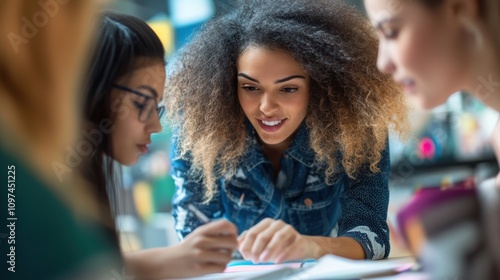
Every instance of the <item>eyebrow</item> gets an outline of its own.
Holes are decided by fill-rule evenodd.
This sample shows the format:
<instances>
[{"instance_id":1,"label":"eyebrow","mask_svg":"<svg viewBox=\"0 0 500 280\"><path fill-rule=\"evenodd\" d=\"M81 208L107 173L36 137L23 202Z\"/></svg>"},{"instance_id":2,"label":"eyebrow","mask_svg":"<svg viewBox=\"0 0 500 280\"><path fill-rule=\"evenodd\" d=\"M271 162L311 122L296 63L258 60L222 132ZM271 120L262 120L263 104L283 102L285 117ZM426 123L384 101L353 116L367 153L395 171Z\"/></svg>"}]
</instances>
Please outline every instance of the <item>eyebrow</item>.
<instances>
[{"instance_id":1,"label":"eyebrow","mask_svg":"<svg viewBox=\"0 0 500 280\"><path fill-rule=\"evenodd\" d=\"M153 88L149 86L145 85L142 85L136 88L141 89L146 89L150 91L155 96L153 97L158 97L158 95L157 91Z\"/></svg>"},{"instance_id":2,"label":"eyebrow","mask_svg":"<svg viewBox=\"0 0 500 280\"><path fill-rule=\"evenodd\" d=\"M293 76L286 77L275 81L274 83L279 84L277 83L282 83L290 80L298 78L305 79L306 79L304 76L300 75L291 75ZM256 79L251 77L243 73L239 73L238 76L240 76L257 83L261 83Z\"/></svg>"}]
</instances>

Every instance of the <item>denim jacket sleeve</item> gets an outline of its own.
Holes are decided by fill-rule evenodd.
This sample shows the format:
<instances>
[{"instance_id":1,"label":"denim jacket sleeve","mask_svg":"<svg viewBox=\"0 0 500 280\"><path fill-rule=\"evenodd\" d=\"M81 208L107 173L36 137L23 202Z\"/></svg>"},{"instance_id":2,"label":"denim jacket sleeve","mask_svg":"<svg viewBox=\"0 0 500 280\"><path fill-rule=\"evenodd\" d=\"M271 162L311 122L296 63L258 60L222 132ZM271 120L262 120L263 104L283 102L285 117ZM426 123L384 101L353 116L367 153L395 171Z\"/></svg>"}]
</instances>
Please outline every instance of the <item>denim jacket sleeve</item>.
<instances>
[{"instance_id":1,"label":"denim jacket sleeve","mask_svg":"<svg viewBox=\"0 0 500 280\"><path fill-rule=\"evenodd\" d=\"M389 194L388 183L390 175L390 170L389 147L387 143L387 147L383 152L379 165L380 169L379 173L373 173L366 167L357 175L355 180L349 179L346 175L345 189L341 197L341 201L344 209L343 213L338 223L339 227L338 236L343 236L352 238L361 244L365 252L366 259L377 259L386 258L390 252L389 233L387 222L387 214L389 199Z\"/></svg>"},{"instance_id":2,"label":"denim jacket sleeve","mask_svg":"<svg viewBox=\"0 0 500 280\"><path fill-rule=\"evenodd\" d=\"M178 138L175 134L172 138L171 152L170 156L171 164L171 174L175 184L175 192L172 199L172 212L175 222L175 228L179 238L181 240L195 229L203 224L192 212L188 210L187 205L192 204L196 207L208 217L211 219L221 218L222 214L219 197L216 192L213 198L207 203L203 203L204 199L205 187L200 178L194 177L190 172L191 164L188 153L187 159L180 158L180 151L178 147Z\"/></svg>"}]
</instances>

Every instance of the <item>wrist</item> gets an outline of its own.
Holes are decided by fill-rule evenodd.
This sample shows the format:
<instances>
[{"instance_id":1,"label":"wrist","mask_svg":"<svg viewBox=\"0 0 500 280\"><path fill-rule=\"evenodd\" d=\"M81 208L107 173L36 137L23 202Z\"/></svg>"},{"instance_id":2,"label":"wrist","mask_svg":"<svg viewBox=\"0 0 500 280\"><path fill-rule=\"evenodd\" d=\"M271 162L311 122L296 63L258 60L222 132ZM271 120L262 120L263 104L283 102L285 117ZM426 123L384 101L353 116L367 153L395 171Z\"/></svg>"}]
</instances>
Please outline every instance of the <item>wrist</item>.
<instances>
[{"instance_id":1,"label":"wrist","mask_svg":"<svg viewBox=\"0 0 500 280\"><path fill-rule=\"evenodd\" d=\"M305 236L303 237L307 240L306 245L306 254L305 258L309 258L318 259L327 254L323 247L319 244L317 237L311 236Z\"/></svg>"}]
</instances>

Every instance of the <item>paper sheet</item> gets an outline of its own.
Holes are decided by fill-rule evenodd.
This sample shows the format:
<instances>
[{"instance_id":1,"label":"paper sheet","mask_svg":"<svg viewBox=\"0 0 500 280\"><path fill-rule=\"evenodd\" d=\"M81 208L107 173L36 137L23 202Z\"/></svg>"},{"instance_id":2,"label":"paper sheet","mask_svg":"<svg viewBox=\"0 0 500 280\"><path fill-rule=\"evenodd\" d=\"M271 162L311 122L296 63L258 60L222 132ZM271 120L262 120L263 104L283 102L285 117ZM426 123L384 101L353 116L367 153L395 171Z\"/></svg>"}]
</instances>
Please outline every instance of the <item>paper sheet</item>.
<instances>
[{"instance_id":1,"label":"paper sheet","mask_svg":"<svg viewBox=\"0 0 500 280\"><path fill-rule=\"evenodd\" d=\"M357 279L366 277L386 274L397 273L410 269L416 264L413 258L407 258L383 260L371 261L373 260L351 260L331 255L327 255L318 260L317 264L294 275L288 278L292 280L319 279Z\"/></svg>"}]
</instances>

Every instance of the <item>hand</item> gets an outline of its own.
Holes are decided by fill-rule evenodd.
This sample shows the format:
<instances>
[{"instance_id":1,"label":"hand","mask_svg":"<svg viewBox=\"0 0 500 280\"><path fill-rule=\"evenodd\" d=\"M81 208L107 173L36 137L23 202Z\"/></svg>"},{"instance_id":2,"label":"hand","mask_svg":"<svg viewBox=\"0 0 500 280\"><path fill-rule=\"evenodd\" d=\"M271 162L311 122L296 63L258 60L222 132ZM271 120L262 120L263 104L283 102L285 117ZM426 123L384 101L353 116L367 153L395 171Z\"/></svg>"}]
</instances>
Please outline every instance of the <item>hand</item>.
<instances>
[{"instance_id":1,"label":"hand","mask_svg":"<svg viewBox=\"0 0 500 280\"><path fill-rule=\"evenodd\" d=\"M236 226L226 220L222 219L204 225L199 227L187 236L179 245L179 257L183 258L182 262L187 272L198 274L203 274L221 272L224 270L227 264L231 259L232 252L237 248L237 238L238 232ZM174 269L182 269L178 266L170 266Z\"/></svg>"},{"instance_id":2,"label":"hand","mask_svg":"<svg viewBox=\"0 0 500 280\"><path fill-rule=\"evenodd\" d=\"M252 260L254 263L272 261L278 263L289 260L293 260L309 258L314 258L314 252L318 250L317 244L313 242L306 236L300 234L291 226L280 220L275 220L267 218L243 233L238 239L240 252L244 258Z\"/></svg>"},{"instance_id":3,"label":"hand","mask_svg":"<svg viewBox=\"0 0 500 280\"><path fill-rule=\"evenodd\" d=\"M237 228L227 220L221 219L204 225L199 227L192 232L180 243L170 247L145 250L134 254L135 256L129 263L136 268L138 275L144 278L180 278L196 276L211 273L223 272L227 264L231 259L232 252L237 248Z\"/></svg>"}]
</instances>

